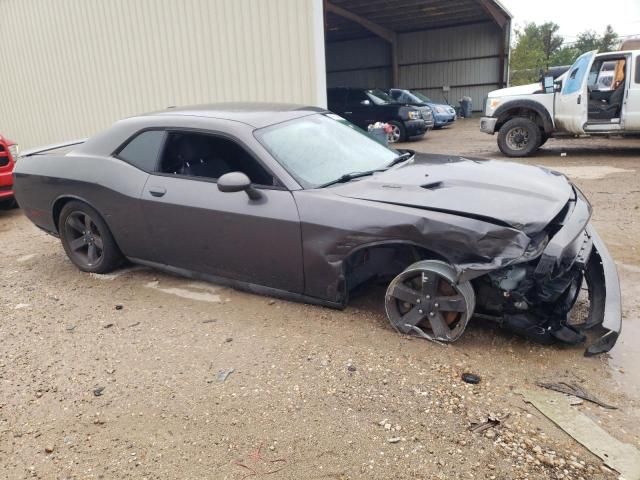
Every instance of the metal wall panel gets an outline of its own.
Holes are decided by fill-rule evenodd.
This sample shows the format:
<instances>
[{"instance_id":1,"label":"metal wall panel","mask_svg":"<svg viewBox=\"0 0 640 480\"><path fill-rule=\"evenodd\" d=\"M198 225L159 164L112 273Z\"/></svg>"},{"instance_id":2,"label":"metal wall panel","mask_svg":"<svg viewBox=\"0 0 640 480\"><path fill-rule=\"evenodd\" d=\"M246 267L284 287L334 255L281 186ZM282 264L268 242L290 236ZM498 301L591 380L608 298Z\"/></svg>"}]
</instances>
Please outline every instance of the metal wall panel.
<instances>
[{"instance_id":1,"label":"metal wall panel","mask_svg":"<svg viewBox=\"0 0 640 480\"><path fill-rule=\"evenodd\" d=\"M475 110L481 110L487 93L499 87L500 73L500 41L504 42L500 29L493 23L488 22L479 24L399 34L399 87L418 90L438 101L443 101L446 96L454 106L463 95L472 97ZM327 81L329 86L356 86L388 88L393 87L392 79L390 49L387 42L377 37L331 43L327 45ZM443 93L442 86L451 86L450 93Z\"/></svg>"},{"instance_id":2,"label":"metal wall panel","mask_svg":"<svg viewBox=\"0 0 640 480\"><path fill-rule=\"evenodd\" d=\"M497 55L499 46L502 39L502 35L498 26L490 22L477 24L402 34L399 37L400 46L399 59L400 64L423 62L444 61L492 55Z\"/></svg>"},{"instance_id":3,"label":"metal wall panel","mask_svg":"<svg viewBox=\"0 0 640 480\"><path fill-rule=\"evenodd\" d=\"M0 18L4 19L0 34L0 132L28 147L91 135L122 117L169 106L222 101L276 101L323 105L325 97L324 40L321 0L61 0L0 0Z\"/></svg>"},{"instance_id":4,"label":"metal wall panel","mask_svg":"<svg viewBox=\"0 0 640 480\"><path fill-rule=\"evenodd\" d=\"M326 50L327 85L331 87L340 86L353 86L371 88L389 85L392 81L392 75L390 65L391 52L390 45L385 41L377 37L372 37L361 39L327 43Z\"/></svg>"}]
</instances>

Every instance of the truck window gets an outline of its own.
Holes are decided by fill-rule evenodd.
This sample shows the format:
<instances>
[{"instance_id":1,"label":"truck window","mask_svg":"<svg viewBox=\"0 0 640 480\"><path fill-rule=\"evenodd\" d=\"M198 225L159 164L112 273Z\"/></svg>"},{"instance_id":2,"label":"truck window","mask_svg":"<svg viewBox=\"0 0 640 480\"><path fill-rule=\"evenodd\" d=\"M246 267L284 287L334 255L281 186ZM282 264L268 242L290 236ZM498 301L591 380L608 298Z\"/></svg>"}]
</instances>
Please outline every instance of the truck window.
<instances>
[{"instance_id":1,"label":"truck window","mask_svg":"<svg viewBox=\"0 0 640 480\"><path fill-rule=\"evenodd\" d=\"M589 65L592 55L591 53L587 53L579 57L570 70L562 90L563 95L575 93L579 91L582 87L584 78L587 73L587 68Z\"/></svg>"}]
</instances>

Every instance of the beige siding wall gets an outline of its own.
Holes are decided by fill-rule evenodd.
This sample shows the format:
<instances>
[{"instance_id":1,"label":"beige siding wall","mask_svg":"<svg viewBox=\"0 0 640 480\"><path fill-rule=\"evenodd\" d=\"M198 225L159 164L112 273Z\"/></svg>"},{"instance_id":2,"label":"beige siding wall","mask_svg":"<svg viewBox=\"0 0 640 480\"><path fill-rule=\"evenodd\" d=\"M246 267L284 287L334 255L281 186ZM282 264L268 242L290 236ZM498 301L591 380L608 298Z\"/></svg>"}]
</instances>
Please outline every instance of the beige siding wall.
<instances>
[{"instance_id":1,"label":"beige siding wall","mask_svg":"<svg viewBox=\"0 0 640 480\"><path fill-rule=\"evenodd\" d=\"M0 120L0 131L27 148L91 135L120 118L169 106L224 101L275 101L321 105L325 103L324 45L321 0L0 0Z\"/></svg>"}]
</instances>

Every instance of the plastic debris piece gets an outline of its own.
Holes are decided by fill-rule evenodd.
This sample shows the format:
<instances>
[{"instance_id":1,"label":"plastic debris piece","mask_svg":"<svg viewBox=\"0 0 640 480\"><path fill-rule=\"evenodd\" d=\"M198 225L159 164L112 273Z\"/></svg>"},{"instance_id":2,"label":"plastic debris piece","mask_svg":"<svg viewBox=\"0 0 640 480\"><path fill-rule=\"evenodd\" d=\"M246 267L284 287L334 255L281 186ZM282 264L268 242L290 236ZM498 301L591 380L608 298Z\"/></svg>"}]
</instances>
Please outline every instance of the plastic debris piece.
<instances>
[{"instance_id":1,"label":"plastic debris piece","mask_svg":"<svg viewBox=\"0 0 640 480\"><path fill-rule=\"evenodd\" d=\"M601 401L582 388L575 385L564 382L554 383L537 382L537 385L544 388L568 395L580 398L596 404L607 409L617 409L617 407L607 404Z\"/></svg>"},{"instance_id":2,"label":"plastic debris piece","mask_svg":"<svg viewBox=\"0 0 640 480\"><path fill-rule=\"evenodd\" d=\"M475 374L471 373L463 373L461 376L462 380L467 383L472 384L476 384L480 383L481 379L481 377Z\"/></svg>"},{"instance_id":3,"label":"plastic debris piece","mask_svg":"<svg viewBox=\"0 0 640 480\"><path fill-rule=\"evenodd\" d=\"M230 375L234 372L234 371L233 367L228 369L223 369L218 372L216 376L216 380L220 383L224 383Z\"/></svg>"}]
</instances>

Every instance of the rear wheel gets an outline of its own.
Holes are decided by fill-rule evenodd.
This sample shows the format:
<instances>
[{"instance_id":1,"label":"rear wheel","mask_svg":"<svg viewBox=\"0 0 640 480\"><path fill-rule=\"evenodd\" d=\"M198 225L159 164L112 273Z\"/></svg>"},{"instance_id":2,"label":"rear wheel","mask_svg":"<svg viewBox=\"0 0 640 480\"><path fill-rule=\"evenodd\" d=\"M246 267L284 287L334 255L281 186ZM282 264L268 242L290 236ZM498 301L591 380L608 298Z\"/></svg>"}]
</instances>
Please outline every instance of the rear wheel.
<instances>
[{"instance_id":1,"label":"rear wheel","mask_svg":"<svg viewBox=\"0 0 640 480\"><path fill-rule=\"evenodd\" d=\"M391 131L388 135L388 139L389 143L393 143L402 142L406 140L406 131L404 125L400 122L396 121L388 122L391 127Z\"/></svg>"},{"instance_id":2,"label":"rear wheel","mask_svg":"<svg viewBox=\"0 0 640 480\"><path fill-rule=\"evenodd\" d=\"M71 261L82 271L94 273L108 273L121 264L123 258L108 227L98 212L87 204L75 200L66 204L61 211L59 222L59 232L64 249Z\"/></svg>"},{"instance_id":3,"label":"rear wheel","mask_svg":"<svg viewBox=\"0 0 640 480\"><path fill-rule=\"evenodd\" d=\"M536 123L528 118L518 117L508 121L500 128L498 136L498 146L502 153L510 157L525 157L530 155L538 149L542 142L540 129Z\"/></svg>"}]
</instances>

